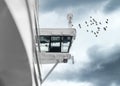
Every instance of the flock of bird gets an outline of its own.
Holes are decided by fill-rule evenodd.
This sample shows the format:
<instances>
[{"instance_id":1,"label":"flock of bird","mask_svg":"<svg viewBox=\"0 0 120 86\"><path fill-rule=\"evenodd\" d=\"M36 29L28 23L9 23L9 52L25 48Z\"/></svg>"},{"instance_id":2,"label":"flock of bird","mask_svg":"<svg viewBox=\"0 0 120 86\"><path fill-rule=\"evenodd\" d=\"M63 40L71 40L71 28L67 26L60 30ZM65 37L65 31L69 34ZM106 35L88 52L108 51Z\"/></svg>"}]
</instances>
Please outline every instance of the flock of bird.
<instances>
[{"instance_id":1,"label":"flock of bird","mask_svg":"<svg viewBox=\"0 0 120 86\"><path fill-rule=\"evenodd\" d=\"M91 16L90 15L90 20L89 21L85 21L84 23L87 28L86 28L86 32L89 32L95 35L95 37L99 37L98 36L100 32L100 31L104 30L102 31L106 31L108 27L107 24L108 24L108 20L107 18L104 22L98 21L94 18ZM78 25L80 29L84 28L84 26L83 28L81 24L78 24ZM90 27L91 26L92 26L96 27L93 29L87 27ZM102 27L101 28L101 26L102 26Z\"/></svg>"}]
</instances>

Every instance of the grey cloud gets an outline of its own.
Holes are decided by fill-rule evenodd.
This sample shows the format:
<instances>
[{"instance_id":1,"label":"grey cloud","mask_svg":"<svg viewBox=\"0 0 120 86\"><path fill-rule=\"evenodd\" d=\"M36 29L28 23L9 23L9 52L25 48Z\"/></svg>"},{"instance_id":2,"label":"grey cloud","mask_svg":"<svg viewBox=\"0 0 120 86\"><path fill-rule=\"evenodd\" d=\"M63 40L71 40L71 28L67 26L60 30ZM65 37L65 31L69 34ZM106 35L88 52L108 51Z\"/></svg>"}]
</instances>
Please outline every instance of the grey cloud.
<instances>
[{"instance_id":1,"label":"grey cloud","mask_svg":"<svg viewBox=\"0 0 120 86\"><path fill-rule=\"evenodd\" d=\"M92 60L90 64L86 69L82 71L84 73L81 75L84 81L85 80L92 82L96 84L96 86L110 86L111 83L114 82L119 84L120 86L119 80L120 82L120 74L119 70L120 72L120 66L119 68L120 62L120 46L116 46L114 47L110 48L112 49L106 49L101 51L100 48L101 47L94 47L91 49L89 49L88 54L91 60Z\"/></svg>"},{"instance_id":2,"label":"grey cloud","mask_svg":"<svg viewBox=\"0 0 120 86\"><path fill-rule=\"evenodd\" d=\"M98 6L102 6L102 4L106 3L108 1L108 3L104 6L103 11L107 13L113 12L114 11L118 9L119 7L120 9L120 0L75 0L76 1L72 0L49 0L51 1L47 0L42 0L40 3L40 11L44 12L55 11L63 11L63 12L69 9L79 9L77 8L81 9L85 9L83 10L88 9L94 9Z\"/></svg>"},{"instance_id":3,"label":"grey cloud","mask_svg":"<svg viewBox=\"0 0 120 86\"><path fill-rule=\"evenodd\" d=\"M104 11L108 13L109 13L118 9L119 7L120 9L120 0L110 0L110 1L105 7Z\"/></svg>"},{"instance_id":4,"label":"grey cloud","mask_svg":"<svg viewBox=\"0 0 120 86\"><path fill-rule=\"evenodd\" d=\"M51 78L54 80L58 79L71 81L82 82L80 81L86 82L90 82L94 84L96 85L94 86L109 86L112 84L110 83L115 83L119 85L120 85L119 80L120 82L120 66L119 68L120 62L120 46L115 46L108 49L103 49L99 46L94 46L88 49L88 55L91 60L91 62L87 64L86 64L85 68L81 70L80 68L79 70L79 66L77 70L67 71L60 74L58 74Z\"/></svg>"},{"instance_id":5,"label":"grey cloud","mask_svg":"<svg viewBox=\"0 0 120 86\"><path fill-rule=\"evenodd\" d=\"M40 3L40 10L45 11L51 11L60 9L63 10L69 8L73 7L71 8L73 8L81 6L86 6L84 7L88 8L88 6L92 6L97 4L101 4L100 3L105 1L103 0L49 0L45 1L47 0L42 0Z\"/></svg>"}]
</instances>

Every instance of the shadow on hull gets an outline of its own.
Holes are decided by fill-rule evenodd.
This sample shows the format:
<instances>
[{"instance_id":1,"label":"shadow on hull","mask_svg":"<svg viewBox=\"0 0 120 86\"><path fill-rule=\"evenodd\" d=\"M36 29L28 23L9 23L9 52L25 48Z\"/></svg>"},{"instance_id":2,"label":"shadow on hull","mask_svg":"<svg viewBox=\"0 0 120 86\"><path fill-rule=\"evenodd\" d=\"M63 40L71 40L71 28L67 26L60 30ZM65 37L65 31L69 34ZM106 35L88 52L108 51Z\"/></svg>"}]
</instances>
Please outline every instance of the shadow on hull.
<instances>
[{"instance_id":1,"label":"shadow on hull","mask_svg":"<svg viewBox=\"0 0 120 86\"><path fill-rule=\"evenodd\" d=\"M22 40L16 26L8 9L4 1L5 0L1 0L0 3L0 86L32 86L32 82L30 70L29 64L26 52L24 47L23 44Z\"/></svg>"}]
</instances>

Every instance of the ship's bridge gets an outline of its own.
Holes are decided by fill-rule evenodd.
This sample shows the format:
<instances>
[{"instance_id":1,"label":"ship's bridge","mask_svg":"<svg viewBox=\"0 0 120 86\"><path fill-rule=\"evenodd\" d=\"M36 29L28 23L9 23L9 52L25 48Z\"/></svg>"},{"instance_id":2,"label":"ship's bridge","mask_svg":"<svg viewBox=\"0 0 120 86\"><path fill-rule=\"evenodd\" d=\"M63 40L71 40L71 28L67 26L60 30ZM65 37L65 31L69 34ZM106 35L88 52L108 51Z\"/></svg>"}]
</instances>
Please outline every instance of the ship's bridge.
<instances>
[{"instance_id":1,"label":"ship's bridge","mask_svg":"<svg viewBox=\"0 0 120 86\"><path fill-rule=\"evenodd\" d=\"M75 39L76 34L76 30L73 28L40 28L39 37L38 35L39 39L39 44L40 50L39 55L40 57L38 58L42 61L39 62L44 63L55 63L57 61L64 63L66 63L68 59L70 59L72 57L71 54L69 54L70 49L74 39Z\"/></svg>"}]
</instances>

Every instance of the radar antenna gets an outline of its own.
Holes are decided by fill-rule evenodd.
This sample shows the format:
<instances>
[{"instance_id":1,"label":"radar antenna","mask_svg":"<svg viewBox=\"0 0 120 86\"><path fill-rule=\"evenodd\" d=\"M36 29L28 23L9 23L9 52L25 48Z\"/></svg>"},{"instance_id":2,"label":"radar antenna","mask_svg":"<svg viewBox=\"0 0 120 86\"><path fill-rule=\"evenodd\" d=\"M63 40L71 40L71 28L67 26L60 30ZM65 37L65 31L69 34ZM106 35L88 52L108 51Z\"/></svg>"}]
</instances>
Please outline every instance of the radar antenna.
<instances>
[{"instance_id":1,"label":"radar antenna","mask_svg":"<svg viewBox=\"0 0 120 86\"><path fill-rule=\"evenodd\" d=\"M72 25L73 14L72 13L68 13L67 15L68 25L69 28L72 28L73 24Z\"/></svg>"}]
</instances>

